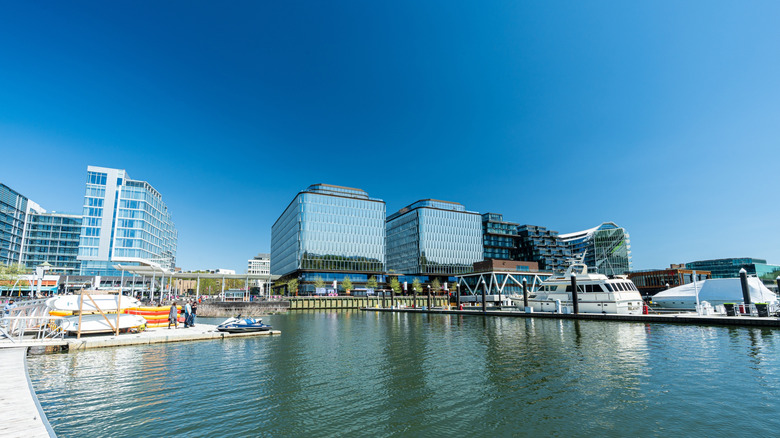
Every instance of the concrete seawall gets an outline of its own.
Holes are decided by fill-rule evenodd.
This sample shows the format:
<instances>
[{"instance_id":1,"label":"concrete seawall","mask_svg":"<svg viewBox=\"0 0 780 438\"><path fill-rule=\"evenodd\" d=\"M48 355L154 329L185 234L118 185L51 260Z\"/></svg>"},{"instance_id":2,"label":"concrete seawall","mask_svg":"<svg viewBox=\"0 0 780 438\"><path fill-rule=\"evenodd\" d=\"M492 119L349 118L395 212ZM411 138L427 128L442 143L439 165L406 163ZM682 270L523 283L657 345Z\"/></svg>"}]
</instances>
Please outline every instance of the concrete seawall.
<instances>
[{"instance_id":1,"label":"concrete seawall","mask_svg":"<svg viewBox=\"0 0 780 438\"><path fill-rule=\"evenodd\" d=\"M285 312L290 309L290 301L264 301L242 302L216 302L204 302L198 305L197 314L198 317L230 317L238 315L256 317L276 313Z\"/></svg>"}]
</instances>

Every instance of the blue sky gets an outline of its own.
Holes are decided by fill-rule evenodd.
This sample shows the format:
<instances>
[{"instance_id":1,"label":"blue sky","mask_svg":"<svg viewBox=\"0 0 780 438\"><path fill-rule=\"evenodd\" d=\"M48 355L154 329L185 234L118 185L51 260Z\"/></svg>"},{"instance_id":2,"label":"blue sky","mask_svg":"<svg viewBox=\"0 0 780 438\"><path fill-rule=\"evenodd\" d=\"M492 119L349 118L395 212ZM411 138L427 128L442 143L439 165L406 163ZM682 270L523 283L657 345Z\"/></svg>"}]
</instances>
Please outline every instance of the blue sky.
<instances>
[{"instance_id":1,"label":"blue sky","mask_svg":"<svg viewBox=\"0 0 780 438\"><path fill-rule=\"evenodd\" d=\"M178 265L186 269L226 267L244 272L247 258L270 249L270 227L297 192L316 182L362 188L387 202L388 214L423 197L457 201L474 211L503 213L506 220L546 226L565 234L612 220L630 231L635 270L688 261L724 257L759 257L780 265L780 206L777 201L780 146L780 3L772 1L552 1L546 2L460 1L110 2L34 2L8 2L0 18L0 180L49 210L80 212L87 165L123 168L134 178L148 181L163 194L179 230Z\"/></svg>"}]
</instances>

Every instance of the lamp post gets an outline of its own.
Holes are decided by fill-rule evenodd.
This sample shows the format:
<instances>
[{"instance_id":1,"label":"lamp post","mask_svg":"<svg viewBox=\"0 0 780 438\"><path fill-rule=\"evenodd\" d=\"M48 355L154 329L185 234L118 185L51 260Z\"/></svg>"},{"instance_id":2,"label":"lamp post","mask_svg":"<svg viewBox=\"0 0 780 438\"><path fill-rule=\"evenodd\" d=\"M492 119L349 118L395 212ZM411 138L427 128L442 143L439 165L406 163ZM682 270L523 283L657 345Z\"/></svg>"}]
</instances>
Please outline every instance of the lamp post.
<instances>
[{"instance_id":1,"label":"lamp post","mask_svg":"<svg viewBox=\"0 0 780 438\"><path fill-rule=\"evenodd\" d=\"M45 261L45 262L40 265L36 268L37 284L37 288L36 297L41 297L41 291L42 281L46 271L51 268L52 265Z\"/></svg>"}]
</instances>

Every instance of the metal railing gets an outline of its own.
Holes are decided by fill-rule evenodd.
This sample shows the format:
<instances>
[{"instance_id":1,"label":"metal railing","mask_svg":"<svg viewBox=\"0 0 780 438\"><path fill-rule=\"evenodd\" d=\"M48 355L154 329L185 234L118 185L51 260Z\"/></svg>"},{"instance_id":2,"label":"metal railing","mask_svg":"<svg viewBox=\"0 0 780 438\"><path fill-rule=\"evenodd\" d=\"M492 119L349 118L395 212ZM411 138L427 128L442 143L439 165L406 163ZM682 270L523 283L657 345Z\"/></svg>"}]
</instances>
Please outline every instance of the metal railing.
<instances>
[{"instance_id":1,"label":"metal railing","mask_svg":"<svg viewBox=\"0 0 780 438\"><path fill-rule=\"evenodd\" d=\"M48 316L9 316L0 318L0 339L5 338L10 340L14 343L20 343L24 341L31 340L63 339L65 333L57 322L57 320L64 318L60 316Z\"/></svg>"}]
</instances>

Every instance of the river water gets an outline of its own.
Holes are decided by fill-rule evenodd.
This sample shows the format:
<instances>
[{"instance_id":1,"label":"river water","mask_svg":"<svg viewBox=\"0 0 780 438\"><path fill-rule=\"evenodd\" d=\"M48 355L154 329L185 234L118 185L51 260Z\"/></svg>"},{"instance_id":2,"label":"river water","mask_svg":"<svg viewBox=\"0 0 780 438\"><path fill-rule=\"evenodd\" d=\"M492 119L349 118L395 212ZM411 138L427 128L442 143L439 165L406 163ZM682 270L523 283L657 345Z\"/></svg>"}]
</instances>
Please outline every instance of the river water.
<instances>
[{"instance_id":1,"label":"river water","mask_svg":"<svg viewBox=\"0 0 780 438\"><path fill-rule=\"evenodd\" d=\"M697 436L776 435L780 429L780 330L477 316L399 314L351 311L301 312L267 317L263 320L283 332L281 336L248 338L101 349L68 354L29 356L29 371L39 399L57 435L63 437L222 436L527 436Z\"/></svg>"}]
</instances>

